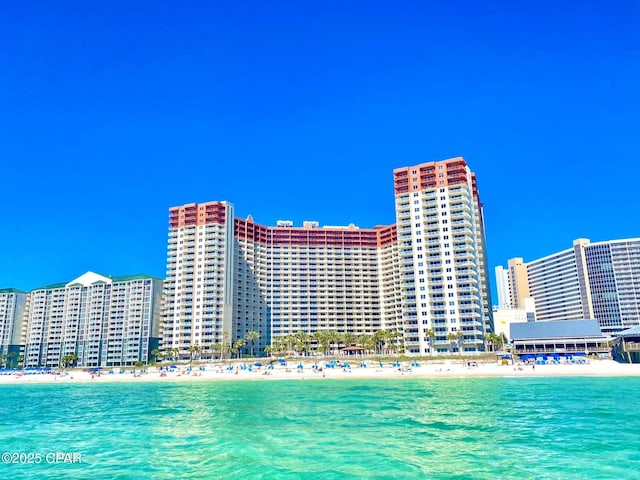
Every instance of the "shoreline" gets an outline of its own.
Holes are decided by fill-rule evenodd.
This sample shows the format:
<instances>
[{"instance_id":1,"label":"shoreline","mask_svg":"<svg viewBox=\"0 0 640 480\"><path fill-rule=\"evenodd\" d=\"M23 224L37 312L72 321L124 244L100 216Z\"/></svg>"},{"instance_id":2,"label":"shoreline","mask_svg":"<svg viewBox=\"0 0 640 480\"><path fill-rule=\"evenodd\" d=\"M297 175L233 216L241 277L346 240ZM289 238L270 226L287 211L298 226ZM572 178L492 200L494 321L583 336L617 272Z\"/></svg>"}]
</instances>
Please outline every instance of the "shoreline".
<instances>
[{"instance_id":1,"label":"shoreline","mask_svg":"<svg viewBox=\"0 0 640 480\"><path fill-rule=\"evenodd\" d=\"M264 366L255 367L253 362L232 361L226 364L198 366L189 371L187 366L161 372L157 367L147 367L147 372L143 374L99 372L93 374L87 371L68 371L63 374L44 373L18 374L0 374L0 385L32 384L152 382L168 383L179 382L254 381L327 379L384 379L423 378L427 379L442 378L549 377L566 376L571 377L584 376L599 377L640 376L640 364L623 364L610 360L594 360L587 363L567 364L540 364L536 365L519 363L506 365L470 362L473 366L453 361L417 363L412 366L409 362L379 365L378 361L365 361L366 367L354 364L349 368L342 367L313 369L314 362L297 360L286 366L279 365L272 368ZM325 365L324 361L317 364Z\"/></svg>"}]
</instances>

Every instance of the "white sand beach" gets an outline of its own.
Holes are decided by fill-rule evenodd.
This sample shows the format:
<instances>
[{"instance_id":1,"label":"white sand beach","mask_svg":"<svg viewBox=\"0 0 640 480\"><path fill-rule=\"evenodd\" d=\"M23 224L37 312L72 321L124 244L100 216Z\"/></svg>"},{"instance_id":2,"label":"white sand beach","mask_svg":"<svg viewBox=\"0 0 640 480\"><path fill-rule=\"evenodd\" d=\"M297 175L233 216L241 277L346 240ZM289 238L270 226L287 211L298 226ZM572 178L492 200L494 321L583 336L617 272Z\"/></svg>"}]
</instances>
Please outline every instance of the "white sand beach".
<instances>
[{"instance_id":1,"label":"white sand beach","mask_svg":"<svg viewBox=\"0 0 640 480\"><path fill-rule=\"evenodd\" d=\"M295 359L284 365L274 361L272 368L268 366L268 361L235 360L217 364L195 365L190 369L188 365L181 365L171 368L148 367L144 373L132 373L130 368L121 373L119 368L92 373L85 370L68 370L62 374L46 373L16 373L0 375L0 384L53 383L68 383L85 382L96 383L119 382L168 382L233 381L250 381L291 379L306 380L311 379L430 378L492 377L596 376L640 376L640 364L622 364L609 360L590 360L586 363L533 365L521 363L500 365L496 362L483 362L454 360L411 362L396 362L388 361L381 363L377 360L348 360L348 368L342 362L331 368L326 368L327 360L308 361ZM258 367L254 363L264 363Z\"/></svg>"}]
</instances>

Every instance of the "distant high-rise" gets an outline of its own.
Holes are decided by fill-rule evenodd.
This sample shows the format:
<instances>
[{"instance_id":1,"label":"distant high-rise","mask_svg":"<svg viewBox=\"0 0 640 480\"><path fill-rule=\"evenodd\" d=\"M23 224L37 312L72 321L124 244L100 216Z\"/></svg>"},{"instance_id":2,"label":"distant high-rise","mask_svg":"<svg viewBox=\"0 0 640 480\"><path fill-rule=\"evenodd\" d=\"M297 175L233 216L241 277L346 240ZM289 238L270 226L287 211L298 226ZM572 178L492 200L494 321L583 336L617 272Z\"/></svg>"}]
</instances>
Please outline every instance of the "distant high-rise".
<instances>
[{"instance_id":1,"label":"distant high-rise","mask_svg":"<svg viewBox=\"0 0 640 480\"><path fill-rule=\"evenodd\" d=\"M275 227L256 224L252 218L234 218L232 204L223 201L179 206L170 209L167 273L164 292L162 348L178 350L180 358L187 358L195 347L210 350L248 337L252 330L260 335L243 349L260 352L276 338L300 332L310 334L325 329L353 335L372 334L381 329L400 333L407 353L444 353L459 349L469 353L482 350L485 328L492 328L482 212L474 176L462 158L394 170L397 225L359 228L354 225L321 227L317 222L304 222L303 227L294 227L292 221L279 221ZM455 342L447 335L458 333Z\"/></svg>"},{"instance_id":2,"label":"distant high-rise","mask_svg":"<svg viewBox=\"0 0 640 480\"><path fill-rule=\"evenodd\" d=\"M574 241L573 247L524 264L521 259L513 259L508 262L511 268L512 262L521 264L526 272L526 283L515 278L510 267L509 287L514 292L514 282L520 281L520 289L526 286L535 302L536 317L537 321L590 319L598 319L603 333L613 334L632 327L640 325L640 239L625 239L592 243L587 239L578 239ZM516 308L520 297L515 295L511 300L511 307Z\"/></svg>"},{"instance_id":3,"label":"distant high-rise","mask_svg":"<svg viewBox=\"0 0 640 480\"><path fill-rule=\"evenodd\" d=\"M0 354L4 360L0 365L5 364L11 367L15 367L21 362L21 358L24 354L25 332L24 314L28 298L27 292L10 288L0 289Z\"/></svg>"}]
</instances>

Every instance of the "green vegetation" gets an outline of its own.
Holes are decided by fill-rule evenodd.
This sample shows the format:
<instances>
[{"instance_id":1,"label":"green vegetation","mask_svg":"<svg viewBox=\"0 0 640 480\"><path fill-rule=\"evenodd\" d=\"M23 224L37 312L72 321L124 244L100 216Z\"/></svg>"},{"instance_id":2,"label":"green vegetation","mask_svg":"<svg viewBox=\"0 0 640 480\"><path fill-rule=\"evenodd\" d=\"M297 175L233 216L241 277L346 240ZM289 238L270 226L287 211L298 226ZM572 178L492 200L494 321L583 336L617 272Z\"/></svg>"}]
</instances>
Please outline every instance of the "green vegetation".
<instances>
[{"instance_id":1,"label":"green vegetation","mask_svg":"<svg viewBox=\"0 0 640 480\"><path fill-rule=\"evenodd\" d=\"M302 332L277 338L271 345L264 349L269 354L299 355L306 356L312 354L329 356L338 354L343 348L349 348L353 351L365 354L375 354L384 355L404 353L404 345L401 331L380 330L371 335L364 334L359 336L351 333L345 333L329 330L324 330L309 334Z\"/></svg>"}]
</instances>

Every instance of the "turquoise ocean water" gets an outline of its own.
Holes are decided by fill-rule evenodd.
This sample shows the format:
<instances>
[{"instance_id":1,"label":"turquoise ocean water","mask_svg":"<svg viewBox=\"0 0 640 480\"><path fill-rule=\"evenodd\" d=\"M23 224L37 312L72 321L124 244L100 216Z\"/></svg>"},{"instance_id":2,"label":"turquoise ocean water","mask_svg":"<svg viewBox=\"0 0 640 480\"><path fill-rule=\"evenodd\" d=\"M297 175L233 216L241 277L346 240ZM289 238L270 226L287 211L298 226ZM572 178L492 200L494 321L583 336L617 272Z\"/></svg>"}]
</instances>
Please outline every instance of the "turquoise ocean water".
<instances>
[{"instance_id":1,"label":"turquoise ocean water","mask_svg":"<svg viewBox=\"0 0 640 480\"><path fill-rule=\"evenodd\" d=\"M625 479L640 478L640 415L636 404L640 396L640 378L566 378L515 378L319 380L170 383L41 384L0 386L0 449L3 455L0 478L62 479L218 479L449 479Z\"/></svg>"}]
</instances>

